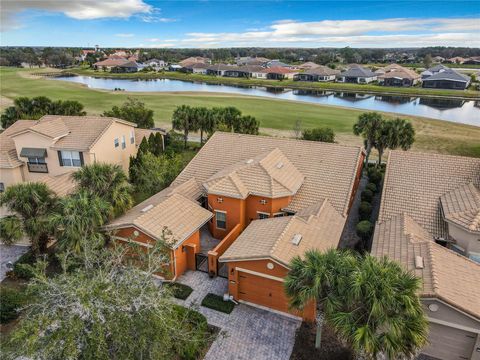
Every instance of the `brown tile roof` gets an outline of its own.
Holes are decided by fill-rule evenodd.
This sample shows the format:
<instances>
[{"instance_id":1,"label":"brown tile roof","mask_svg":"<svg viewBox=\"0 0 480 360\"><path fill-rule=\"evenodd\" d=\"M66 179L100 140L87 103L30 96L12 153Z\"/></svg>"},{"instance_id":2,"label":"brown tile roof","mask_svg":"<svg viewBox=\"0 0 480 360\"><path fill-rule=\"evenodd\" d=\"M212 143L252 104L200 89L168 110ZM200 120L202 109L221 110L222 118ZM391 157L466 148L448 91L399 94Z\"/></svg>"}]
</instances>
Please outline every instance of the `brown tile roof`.
<instances>
[{"instance_id":1,"label":"brown tile roof","mask_svg":"<svg viewBox=\"0 0 480 360\"><path fill-rule=\"evenodd\" d=\"M54 143L53 148L57 149L76 150L89 150L100 138L104 133L114 122L118 122L135 127L136 125L127 121L120 119L108 117L92 116L74 116L46 115L39 120L31 123L32 125L20 128L10 135L15 136L26 131L33 131L52 138L60 138Z\"/></svg>"},{"instance_id":2,"label":"brown tile roof","mask_svg":"<svg viewBox=\"0 0 480 360\"><path fill-rule=\"evenodd\" d=\"M268 152L226 167L211 177L203 184L208 193L236 198L245 199L250 195L263 196L270 198L277 198L289 196L293 196L298 190L303 183L304 177L278 148L276 148Z\"/></svg>"},{"instance_id":3,"label":"brown tile roof","mask_svg":"<svg viewBox=\"0 0 480 360\"><path fill-rule=\"evenodd\" d=\"M298 71L296 70L294 70L284 67L277 66L275 67L268 68L263 71L265 73L286 74L294 73L298 73Z\"/></svg>"},{"instance_id":4,"label":"brown tile roof","mask_svg":"<svg viewBox=\"0 0 480 360\"><path fill-rule=\"evenodd\" d=\"M62 197L71 194L76 189L76 184L71 175L73 171L59 175L53 176L47 175L37 180L46 184L50 189L56 193L56 195Z\"/></svg>"},{"instance_id":5,"label":"brown tile roof","mask_svg":"<svg viewBox=\"0 0 480 360\"><path fill-rule=\"evenodd\" d=\"M122 57L118 56L114 57L116 58L111 58L95 63L94 62L94 66L98 66L113 67L122 65L130 61Z\"/></svg>"},{"instance_id":6,"label":"brown tile roof","mask_svg":"<svg viewBox=\"0 0 480 360\"><path fill-rule=\"evenodd\" d=\"M201 193L196 182L192 179L177 187L170 187L165 189L139 204L128 211L123 215L109 223L104 229L111 230L133 226L139 229L146 234L157 240L161 239L163 232L165 228L172 232L173 239L170 245L174 248L178 246L209 220L213 215L211 212L203 208L195 201Z\"/></svg>"},{"instance_id":7,"label":"brown tile roof","mask_svg":"<svg viewBox=\"0 0 480 360\"><path fill-rule=\"evenodd\" d=\"M312 68L304 72L304 74L310 74L314 75L327 76L340 74L340 71L338 70L331 69L328 67L320 65L316 65L318 66L314 68Z\"/></svg>"},{"instance_id":8,"label":"brown tile roof","mask_svg":"<svg viewBox=\"0 0 480 360\"><path fill-rule=\"evenodd\" d=\"M387 220L377 223L373 240L371 254L380 257L386 256L398 262L406 269L422 279L421 297L436 297L459 309L468 313L480 319L480 286L480 265L434 242L433 237L407 214L399 214ZM416 266L416 258L420 258L423 268Z\"/></svg>"},{"instance_id":9,"label":"brown tile roof","mask_svg":"<svg viewBox=\"0 0 480 360\"><path fill-rule=\"evenodd\" d=\"M23 165L23 162L18 158L14 142L11 136L14 133L27 129L37 122L33 120L18 120L0 134L0 168L14 168Z\"/></svg>"},{"instance_id":10,"label":"brown tile roof","mask_svg":"<svg viewBox=\"0 0 480 360\"><path fill-rule=\"evenodd\" d=\"M411 69L402 66L397 64L391 64L387 66L379 69L374 73L377 73L379 79L386 78L404 78L412 80L421 78L421 75Z\"/></svg>"},{"instance_id":11,"label":"brown tile roof","mask_svg":"<svg viewBox=\"0 0 480 360\"><path fill-rule=\"evenodd\" d=\"M326 199L301 211L299 215L257 220L252 222L219 259L222 262L271 258L287 267L294 256L303 256L306 251L312 249L323 251L332 248L337 248L340 237L344 226L345 220ZM292 243L295 238L299 240L298 244Z\"/></svg>"},{"instance_id":12,"label":"brown tile roof","mask_svg":"<svg viewBox=\"0 0 480 360\"><path fill-rule=\"evenodd\" d=\"M309 70L317 67L322 66L313 62L306 62L298 66L299 69Z\"/></svg>"},{"instance_id":13,"label":"brown tile roof","mask_svg":"<svg viewBox=\"0 0 480 360\"><path fill-rule=\"evenodd\" d=\"M335 144L261 136L216 132L201 149L198 153L175 180L173 185L179 185L193 178L201 185L214 175L227 167L258 156L278 148L300 173L305 176L304 182L293 198L289 206L290 210L297 211L327 198L336 210L341 214L346 214L355 177L363 151L360 147L346 146Z\"/></svg>"},{"instance_id":14,"label":"brown tile roof","mask_svg":"<svg viewBox=\"0 0 480 360\"><path fill-rule=\"evenodd\" d=\"M145 139L145 136L148 140L148 138L150 135L150 134L159 132L163 135L165 135L165 132L162 130L153 129L149 129L135 128L135 142L138 146L140 144L144 137Z\"/></svg>"},{"instance_id":15,"label":"brown tile roof","mask_svg":"<svg viewBox=\"0 0 480 360\"><path fill-rule=\"evenodd\" d=\"M440 197L449 192L472 182L476 187L480 187L480 159L466 157L402 151L391 151L388 158L379 217L379 221L385 221L398 214L407 213L421 226L434 236L446 238L448 234L446 224L442 218L440 206Z\"/></svg>"},{"instance_id":16,"label":"brown tile roof","mask_svg":"<svg viewBox=\"0 0 480 360\"><path fill-rule=\"evenodd\" d=\"M441 203L446 221L451 222L464 228L468 231L480 233L480 190L472 183L459 187L441 196Z\"/></svg>"}]
</instances>

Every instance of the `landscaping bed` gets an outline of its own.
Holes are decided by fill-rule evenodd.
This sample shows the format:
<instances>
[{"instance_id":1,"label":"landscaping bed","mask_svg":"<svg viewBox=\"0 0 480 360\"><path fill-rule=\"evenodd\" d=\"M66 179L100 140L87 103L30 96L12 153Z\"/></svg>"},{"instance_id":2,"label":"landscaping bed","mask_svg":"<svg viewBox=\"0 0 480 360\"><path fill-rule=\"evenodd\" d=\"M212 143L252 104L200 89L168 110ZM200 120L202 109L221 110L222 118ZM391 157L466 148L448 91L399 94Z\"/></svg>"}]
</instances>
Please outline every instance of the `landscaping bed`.
<instances>
[{"instance_id":1,"label":"landscaping bed","mask_svg":"<svg viewBox=\"0 0 480 360\"><path fill-rule=\"evenodd\" d=\"M166 284L166 287L170 289L172 292L172 294L175 298L183 300L187 299L192 292L194 292L192 288L186 285L179 283L168 283L170 284Z\"/></svg>"},{"instance_id":2,"label":"landscaping bed","mask_svg":"<svg viewBox=\"0 0 480 360\"><path fill-rule=\"evenodd\" d=\"M316 325L314 324L303 322L299 329L297 329L294 347L291 355L290 360L310 360L314 359L319 360L353 360L354 356L352 351L341 343L331 329L327 326L323 327L321 347L320 349L315 349Z\"/></svg>"},{"instance_id":3,"label":"landscaping bed","mask_svg":"<svg viewBox=\"0 0 480 360\"><path fill-rule=\"evenodd\" d=\"M219 311L224 313L229 314L233 311L235 305L233 302L229 301L224 301L222 296L216 295L217 294L208 293L202 301L201 305L208 308Z\"/></svg>"}]
</instances>

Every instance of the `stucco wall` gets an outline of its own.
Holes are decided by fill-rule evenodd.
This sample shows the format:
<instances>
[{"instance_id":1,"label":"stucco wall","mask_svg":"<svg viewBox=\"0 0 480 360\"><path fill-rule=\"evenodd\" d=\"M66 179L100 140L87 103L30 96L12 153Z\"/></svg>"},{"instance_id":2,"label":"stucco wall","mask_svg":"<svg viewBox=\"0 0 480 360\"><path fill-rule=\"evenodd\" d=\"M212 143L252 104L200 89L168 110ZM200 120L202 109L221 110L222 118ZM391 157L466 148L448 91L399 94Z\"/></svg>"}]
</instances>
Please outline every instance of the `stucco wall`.
<instances>
[{"instance_id":1,"label":"stucco wall","mask_svg":"<svg viewBox=\"0 0 480 360\"><path fill-rule=\"evenodd\" d=\"M470 252L480 253L480 235L469 232L453 224L448 224L449 235L454 238L459 246L465 250L467 257Z\"/></svg>"},{"instance_id":2,"label":"stucco wall","mask_svg":"<svg viewBox=\"0 0 480 360\"><path fill-rule=\"evenodd\" d=\"M5 189L10 186L24 181L23 166L18 166L20 167L10 168L1 168L0 171L0 180L4 185Z\"/></svg>"}]
</instances>

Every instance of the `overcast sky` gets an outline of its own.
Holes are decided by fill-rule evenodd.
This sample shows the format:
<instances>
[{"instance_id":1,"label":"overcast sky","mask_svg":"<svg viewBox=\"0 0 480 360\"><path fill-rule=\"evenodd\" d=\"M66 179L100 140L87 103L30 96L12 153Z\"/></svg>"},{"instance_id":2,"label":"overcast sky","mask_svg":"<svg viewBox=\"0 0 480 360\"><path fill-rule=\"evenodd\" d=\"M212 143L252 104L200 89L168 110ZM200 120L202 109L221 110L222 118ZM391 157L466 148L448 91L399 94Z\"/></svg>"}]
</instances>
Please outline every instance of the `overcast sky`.
<instances>
[{"instance_id":1,"label":"overcast sky","mask_svg":"<svg viewBox=\"0 0 480 360\"><path fill-rule=\"evenodd\" d=\"M211 47L390 47L452 46L480 47L480 1L380 1L376 2L358 1L353 2L339 1L332 2L322 1L166 1L130 0L1 0L1 45L24 46L67 46L90 47L97 44L103 47L184 47L206 48Z\"/></svg>"}]
</instances>

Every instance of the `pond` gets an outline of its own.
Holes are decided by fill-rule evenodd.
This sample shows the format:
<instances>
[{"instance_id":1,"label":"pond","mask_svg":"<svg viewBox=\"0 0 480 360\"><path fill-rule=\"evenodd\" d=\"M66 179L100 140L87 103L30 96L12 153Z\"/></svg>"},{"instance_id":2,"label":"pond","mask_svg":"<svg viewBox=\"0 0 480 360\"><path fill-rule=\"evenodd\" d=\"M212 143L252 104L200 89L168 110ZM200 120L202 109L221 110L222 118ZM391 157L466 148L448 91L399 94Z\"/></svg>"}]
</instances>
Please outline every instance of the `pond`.
<instances>
[{"instance_id":1,"label":"pond","mask_svg":"<svg viewBox=\"0 0 480 360\"><path fill-rule=\"evenodd\" d=\"M388 95L355 93L356 92L299 90L284 88L271 88L255 86L240 86L213 84L165 79L139 80L98 78L87 76L65 76L52 79L86 84L89 88L111 90L117 88L132 92L216 92L265 97L287 100L293 100L302 102L337 106L374 111L380 111L445 120L472 125L480 126L480 100L469 100Z\"/></svg>"}]
</instances>

